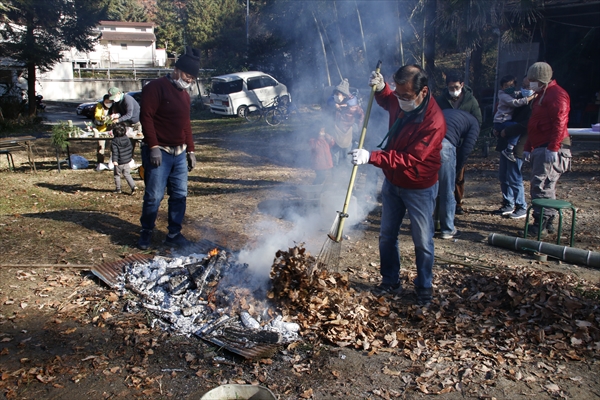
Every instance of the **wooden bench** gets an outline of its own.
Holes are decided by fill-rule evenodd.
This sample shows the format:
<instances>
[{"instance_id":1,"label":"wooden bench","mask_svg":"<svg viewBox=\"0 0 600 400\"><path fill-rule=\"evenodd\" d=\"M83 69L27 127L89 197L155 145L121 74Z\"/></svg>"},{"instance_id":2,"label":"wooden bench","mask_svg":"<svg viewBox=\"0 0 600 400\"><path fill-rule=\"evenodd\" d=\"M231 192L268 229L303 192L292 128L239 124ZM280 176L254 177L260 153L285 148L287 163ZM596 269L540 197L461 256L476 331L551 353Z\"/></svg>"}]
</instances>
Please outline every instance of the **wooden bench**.
<instances>
[{"instance_id":1,"label":"wooden bench","mask_svg":"<svg viewBox=\"0 0 600 400\"><path fill-rule=\"evenodd\" d=\"M28 160L31 170L37 172L33 156L32 147L31 149L32 143L36 138L32 136L24 136L20 137L16 137L0 138L0 154L6 154L9 169L13 171L16 170L12 153L15 152L24 150L27 152Z\"/></svg>"}]
</instances>

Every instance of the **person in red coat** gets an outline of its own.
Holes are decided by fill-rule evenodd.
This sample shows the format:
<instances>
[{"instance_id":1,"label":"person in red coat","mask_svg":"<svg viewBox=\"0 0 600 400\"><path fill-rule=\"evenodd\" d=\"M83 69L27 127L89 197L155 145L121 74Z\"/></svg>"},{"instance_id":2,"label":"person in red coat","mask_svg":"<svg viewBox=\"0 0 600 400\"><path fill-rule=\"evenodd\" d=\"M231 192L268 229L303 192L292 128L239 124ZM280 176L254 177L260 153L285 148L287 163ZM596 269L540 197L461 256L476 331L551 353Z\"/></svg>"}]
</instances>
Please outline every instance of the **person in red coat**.
<instances>
[{"instance_id":1,"label":"person in red coat","mask_svg":"<svg viewBox=\"0 0 600 400\"><path fill-rule=\"evenodd\" d=\"M401 290L400 277L400 259L398 247L398 237L403 218L407 213L411 223L411 232L416 254L417 277L414 281L417 303L421 305L428 305L432 300L432 290L434 254L434 225L433 216L438 188L438 174L441 164L440 153L446 130L446 123L442 112L429 90L427 74L419 65L407 65L400 68L394 75L395 89L390 88L379 73L372 73L369 84L376 87L375 98L378 104L388 111L390 128L380 150L370 151L363 149L351 150L354 165L369 164L382 169L385 176L382 192L382 209L379 246L382 281L377 291L397 293Z\"/></svg>"},{"instance_id":2,"label":"person in red coat","mask_svg":"<svg viewBox=\"0 0 600 400\"><path fill-rule=\"evenodd\" d=\"M325 132L325 128L321 127L317 137L309 139L309 144L311 151L312 168L315 170L316 176L313 182L314 185L318 185L322 184L331 178L331 171L333 167L333 163L331 151L331 148L335 143L334 139Z\"/></svg>"},{"instance_id":3,"label":"person in red coat","mask_svg":"<svg viewBox=\"0 0 600 400\"><path fill-rule=\"evenodd\" d=\"M544 62L536 62L529 68L527 76L530 82L530 88L536 92L538 96L533 102L531 114L527 127L528 137L524 149L525 160L530 159L532 166L530 191L531 199L556 199L556 185L562 173L569 171L571 166L571 142L567 127L570 108L570 98L566 91L557 84L552 78L552 70L550 65ZM555 209L545 209L541 235L544 236L552 225L552 221L557 213ZM539 227L540 211L536 206L533 213L535 222L529 229L529 235L537 236Z\"/></svg>"}]
</instances>

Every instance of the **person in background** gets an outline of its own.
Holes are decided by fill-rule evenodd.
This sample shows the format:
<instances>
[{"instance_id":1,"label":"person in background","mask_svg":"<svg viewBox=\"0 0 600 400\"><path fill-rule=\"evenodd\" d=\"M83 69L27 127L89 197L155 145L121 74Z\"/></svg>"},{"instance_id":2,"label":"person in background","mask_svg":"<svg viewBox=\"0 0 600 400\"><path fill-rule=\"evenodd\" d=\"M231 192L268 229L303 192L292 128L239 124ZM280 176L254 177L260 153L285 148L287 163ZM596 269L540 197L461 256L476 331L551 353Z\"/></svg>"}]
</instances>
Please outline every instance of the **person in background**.
<instances>
[{"instance_id":1,"label":"person in background","mask_svg":"<svg viewBox=\"0 0 600 400\"><path fill-rule=\"evenodd\" d=\"M102 101L97 103L96 107L94 111L94 124L96 129L100 132L105 132L108 130L108 126L107 122L110 118L111 111L110 110L113 104L113 102L109 99L110 95L109 94L105 94ZM99 140L97 148L97 164L104 163L105 159L104 154L105 150L106 142L105 140Z\"/></svg>"},{"instance_id":2,"label":"person in background","mask_svg":"<svg viewBox=\"0 0 600 400\"><path fill-rule=\"evenodd\" d=\"M445 76L446 87L440 96L436 97L436 100L442 110L449 109L457 109L468 112L476 118L481 128L482 122L482 115L480 107L470 87L464 84L462 76L456 73L450 73ZM465 212L462 207L465 190L465 173L466 169L464 165L461 169L456 171L456 183L454 193L457 206L454 214L461 215Z\"/></svg>"},{"instance_id":3,"label":"person in background","mask_svg":"<svg viewBox=\"0 0 600 400\"><path fill-rule=\"evenodd\" d=\"M334 146L332 146L332 158L334 166L339 166L343 160L347 160L348 154L352 147L353 138L357 136L364 119L364 112L358 101L358 99L350 93L350 87L347 79L343 79L341 83L336 87L327 102L327 108L330 110L333 121L332 127L328 129L335 142Z\"/></svg>"},{"instance_id":4,"label":"person in background","mask_svg":"<svg viewBox=\"0 0 600 400\"><path fill-rule=\"evenodd\" d=\"M169 196L168 203L168 233L164 244L177 247L184 247L192 244L181 233L186 208L188 173L196 166L195 148L191 128L190 116L191 100L187 90L197 78L200 66L199 50L187 46L186 51L176 62L172 73L148 83L142 90L142 106L140 117L144 132L142 148L142 163L144 170L145 191L140 221L142 230L137 244L140 249L144 250L150 247L160 204L165 194L165 188Z\"/></svg>"},{"instance_id":5,"label":"person in background","mask_svg":"<svg viewBox=\"0 0 600 400\"><path fill-rule=\"evenodd\" d=\"M126 135L126 126L122 123L115 123L112 128L113 135L114 137L111 144L112 157L112 161L114 165L114 179L116 188L115 193L119 194L122 192L121 187L121 174L123 176L129 185L131 190L130 194L134 195L137 189L134 181L131 175L130 166L129 164L132 159L133 152L133 148L129 139Z\"/></svg>"},{"instance_id":6,"label":"person in background","mask_svg":"<svg viewBox=\"0 0 600 400\"><path fill-rule=\"evenodd\" d=\"M446 121L447 129L442 143L441 158L441 167L439 173L439 186L436 213L440 226L440 239L452 239L461 235L454 225L456 202L454 195L456 171L461 170L465 164L477 141L480 131L479 122L470 114L464 111L455 109L444 109L443 114Z\"/></svg>"},{"instance_id":7,"label":"person in background","mask_svg":"<svg viewBox=\"0 0 600 400\"><path fill-rule=\"evenodd\" d=\"M417 276L414 282L417 304L422 305L431 304L433 291L434 229L433 215L438 188L438 174L441 164L440 152L446 128L444 116L429 90L427 73L418 65L404 65L394 73L395 89L386 84L381 73L373 72L368 83L376 89L375 98L377 103L389 113L389 130L381 145L381 150L369 151L365 149L355 149L351 151L352 161L355 165L369 164L382 169L385 178L382 189L382 208L379 247L382 282L376 291L383 293L399 293L402 289L400 281L400 257L398 245L398 238L403 219L407 213L411 223L411 235L415 247Z\"/></svg>"},{"instance_id":8,"label":"person in background","mask_svg":"<svg viewBox=\"0 0 600 400\"><path fill-rule=\"evenodd\" d=\"M111 117L114 123L119 122L124 123L127 127L131 127L135 130L141 130L140 117L140 107L136 100L131 96L124 93L118 87L111 87L108 92L109 96L109 100L113 102L111 113Z\"/></svg>"},{"instance_id":9,"label":"person in background","mask_svg":"<svg viewBox=\"0 0 600 400\"><path fill-rule=\"evenodd\" d=\"M527 106L519 107L515 109L512 120L516 123L499 132L494 130L494 134L498 137L496 151L502 152L506 149L511 138L517 138L513 151L515 158L515 162L509 161L508 158L501 156L499 160L499 178L503 200L502 205L499 209L494 211L493 214L508 217L514 219L525 218L527 206L523 181L522 169L523 161L523 149L528 136L527 129L527 123L531 114L531 100ZM526 75L522 81L520 92L523 97L529 97L534 93L529 87L529 81Z\"/></svg>"},{"instance_id":10,"label":"person in background","mask_svg":"<svg viewBox=\"0 0 600 400\"><path fill-rule=\"evenodd\" d=\"M528 122L528 138L524 146L524 154L525 160L529 159L532 165L530 191L531 199L556 199L556 185L561 175L570 170L572 154L570 148L571 142L567 127L570 108L570 98L567 92L552 79L552 69L550 65L544 62L537 62L530 66L527 76L530 82L530 88L536 92L537 96L533 102L531 115ZM555 218L557 211L548 207L541 222L541 236L546 236L549 222ZM534 223L530 227L528 233L534 236L538 235L541 211L537 206L533 210Z\"/></svg>"},{"instance_id":11,"label":"person in background","mask_svg":"<svg viewBox=\"0 0 600 400\"><path fill-rule=\"evenodd\" d=\"M515 91L516 79L513 75L506 75L500 79L500 89L498 93L498 106L493 121L493 127L496 132L500 132L512 125L517 124L512 120L515 109L526 105L535 97L535 93L528 97L523 97L520 92ZM502 151L502 155L512 162L516 162L513 150L519 138L517 137L507 138L507 145L506 149Z\"/></svg>"},{"instance_id":12,"label":"person in background","mask_svg":"<svg viewBox=\"0 0 600 400\"><path fill-rule=\"evenodd\" d=\"M334 144L333 138L325 132L325 127L321 127L317 136L309 139L309 144L311 151L312 168L315 170L316 175L312 185L319 185L331 180L331 171L333 167L333 163L331 153L331 148Z\"/></svg>"}]
</instances>

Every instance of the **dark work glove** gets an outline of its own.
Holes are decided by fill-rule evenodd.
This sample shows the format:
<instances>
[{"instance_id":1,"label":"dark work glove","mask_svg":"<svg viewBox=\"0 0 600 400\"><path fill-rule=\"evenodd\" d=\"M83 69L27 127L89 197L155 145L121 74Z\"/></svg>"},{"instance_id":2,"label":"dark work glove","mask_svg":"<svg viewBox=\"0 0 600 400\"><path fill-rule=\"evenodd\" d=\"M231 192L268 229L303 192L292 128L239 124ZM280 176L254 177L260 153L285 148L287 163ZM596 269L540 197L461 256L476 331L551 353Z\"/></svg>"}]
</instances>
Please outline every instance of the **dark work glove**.
<instances>
[{"instance_id":1,"label":"dark work glove","mask_svg":"<svg viewBox=\"0 0 600 400\"><path fill-rule=\"evenodd\" d=\"M160 148L159 147L155 147L150 150L150 159L151 165L155 166L157 167L161 165L162 159L162 153Z\"/></svg>"},{"instance_id":2,"label":"dark work glove","mask_svg":"<svg viewBox=\"0 0 600 400\"><path fill-rule=\"evenodd\" d=\"M188 171L191 171L196 165L196 157L194 153L195 152L188 152L187 155Z\"/></svg>"}]
</instances>

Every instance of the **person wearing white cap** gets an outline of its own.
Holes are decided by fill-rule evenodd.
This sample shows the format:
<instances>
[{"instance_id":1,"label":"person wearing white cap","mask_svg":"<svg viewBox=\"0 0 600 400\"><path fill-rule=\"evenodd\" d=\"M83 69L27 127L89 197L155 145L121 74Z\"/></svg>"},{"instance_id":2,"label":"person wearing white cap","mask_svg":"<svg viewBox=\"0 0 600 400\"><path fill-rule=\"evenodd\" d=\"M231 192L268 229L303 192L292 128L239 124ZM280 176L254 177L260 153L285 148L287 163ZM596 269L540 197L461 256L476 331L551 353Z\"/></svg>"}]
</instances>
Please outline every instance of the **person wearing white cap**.
<instances>
[{"instance_id":1,"label":"person wearing white cap","mask_svg":"<svg viewBox=\"0 0 600 400\"><path fill-rule=\"evenodd\" d=\"M533 102L531 116L528 122L528 137L524 149L524 160L530 159L532 166L530 191L531 199L545 198L556 199L556 184L562 173L570 171L571 163L570 137L567 128L570 105L570 98L566 91L555 82L552 78L553 71L550 65L544 62L537 62L530 66L527 76L530 82L530 89L534 90L538 96ZM549 231L557 211L549 208L545 210L541 236L545 236ZM529 229L529 234L533 236L538 235L540 215L540 209L534 208L533 214L535 222Z\"/></svg>"}]
</instances>

